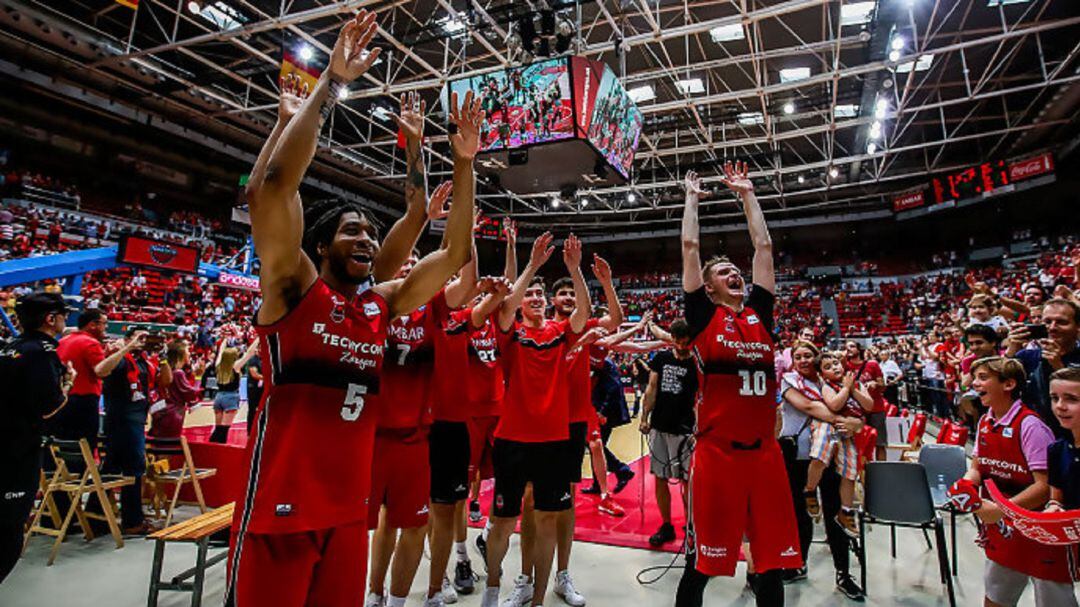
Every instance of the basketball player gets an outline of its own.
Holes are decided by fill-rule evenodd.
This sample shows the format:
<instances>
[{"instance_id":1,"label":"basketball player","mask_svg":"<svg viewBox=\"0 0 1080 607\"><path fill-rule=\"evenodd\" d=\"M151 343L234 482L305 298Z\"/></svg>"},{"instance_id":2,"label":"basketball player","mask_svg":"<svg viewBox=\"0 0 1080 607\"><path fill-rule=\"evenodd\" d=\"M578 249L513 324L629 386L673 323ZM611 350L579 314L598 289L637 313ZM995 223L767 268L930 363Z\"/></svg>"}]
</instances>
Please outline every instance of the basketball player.
<instances>
[{"instance_id":1,"label":"basketball player","mask_svg":"<svg viewBox=\"0 0 1080 607\"><path fill-rule=\"evenodd\" d=\"M404 280L393 280L359 291L368 280L379 248L372 225L359 205L338 201L301 207L297 190L315 152L319 130L343 88L367 71L380 54L378 49L365 52L376 31L375 14L362 11L342 28L325 72L292 119L279 120L255 164L248 190L254 243L261 262L261 305L256 317L267 384L253 441L249 441L250 471L245 496L236 512L226 603L240 605L351 605L362 604L367 560L367 522L375 415L365 405L365 398L377 394L389 319L407 314L432 298L468 259L473 209L474 176L473 165L483 113L470 93L461 109L454 94L450 119L458 131L450 136L455 187L447 227L446 246L420 260Z\"/></svg>"},{"instance_id":2,"label":"basketball player","mask_svg":"<svg viewBox=\"0 0 1080 607\"><path fill-rule=\"evenodd\" d=\"M498 603L503 559L517 518L520 514L526 486L531 484L537 529L535 545L523 552L524 575L518 576L512 598L517 605L542 605L555 548L557 514L571 505L570 487L562 466L552 463L564 461L569 435L569 408L566 369L567 341L584 331L590 308L588 288L580 268L581 244L572 234L564 243L563 258L574 284L577 307L566 323L544 318L546 302L543 281L535 274L554 252L551 233L545 233L534 241L529 262L499 312L500 348L504 356L507 381L506 403L497 428L493 457L495 480L494 502L491 510L493 525L489 535L487 559L488 577L482 607L495 607ZM521 320L514 320L520 308Z\"/></svg>"},{"instance_id":3,"label":"basketball player","mask_svg":"<svg viewBox=\"0 0 1080 607\"><path fill-rule=\"evenodd\" d=\"M676 607L696 607L702 604L704 590L710 576L734 576L743 534L748 538L758 573L754 589L758 606L778 606L785 602L781 571L803 566L782 454L774 435L777 417L772 331L775 281L771 238L744 163L724 163L722 182L740 198L754 248L751 290L747 296L744 279L736 266L722 257L701 265L698 217L701 182L693 171L686 175L687 194L682 224L683 279L685 315L702 372L695 448L691 465L690 498L691 503L687 564L676 595Z\"/></svg>"}]
</instances>

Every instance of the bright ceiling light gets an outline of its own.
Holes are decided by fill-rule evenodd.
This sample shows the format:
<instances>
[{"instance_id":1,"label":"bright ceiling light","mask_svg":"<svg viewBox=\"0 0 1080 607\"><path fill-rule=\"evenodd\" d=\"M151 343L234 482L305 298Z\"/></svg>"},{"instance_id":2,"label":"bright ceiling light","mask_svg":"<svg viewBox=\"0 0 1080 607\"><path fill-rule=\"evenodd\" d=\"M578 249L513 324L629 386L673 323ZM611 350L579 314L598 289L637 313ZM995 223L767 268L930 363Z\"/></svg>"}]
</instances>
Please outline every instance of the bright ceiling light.
<instances>
[{"instance_id":1,"label":"bright ceiling light","mask_svg":"<svg viewBox=\"0 0 1080 607\"><path fill-rule=\"evenodd\" d=\"M710 36L714 43L719 43L744 39L744 31L741 23L719 26L709 30Z\"/></svg>"},{"instance_id":2,"label":"bright ceiling light","mask_svg":"<svg viewBox=\"0 0 1080 607\"><path fill-rule=\"evenodd\" d=\"M876 153L877 149L877 147L876 143L872 141L868 143L867 148L867 153L872 155Z\"/></svg>"},{"instance_id":3,"label":"bright ceiling light","mask_svg":"<svg viewBox=\"0 0 1080 607\"><path fill-rule=\"evenodd\" d=\"M835 178L838 177L839 173L838 169L835 167L830 167L828 174L831 178Z\"/></svg>"},{"instance_id":4,"label":"bright ceiling light","mask_svg":"<svg viewBox=\"0 0 1080 607\"><path fill-rule=\"evenodd\" d=\"M691 78L693 79L681 80L676 83L678 88L682 94L696 94L703 93L705 89L701 78Z\"/></svg>"},{"instance_id":5,"label":"bright ceiling light","mask_svg":"<svg viewBox=\"0 0 1080 607\"><path fill-rule=\"evenodd\" d=\"M799 184L803 184L805 181L805 177L801 174L797 176L797 180Z\"/></svg>"},{"instance_id":6,"label":"bright ceiling light","mask_svg":"<svg viewBox=\"0 0 1080 607\"><path fill-rule=\"evenodd\" d=\"M190 0L187 4L188 11L193 14L199 14L202 10L202 2L195 0Z\"/></svg>"},{"instance_id":7,"label":"bright ceiling light","mask_svg":"<svg viewBox=\"0 0 1080 607\"><path fill-rule=\"evenodd\" d=\"M891 48L898 51L904 49L906 42L902 36L897 35L892 38L891 44Z\"/></svg>"},{"instance_id":8,"label":"bright ceiling light","mask_svg":"<svg viewBox=\"0 0 1080 607\"><path fill-rule=\"evenodd\" d=\"M859 110L859 106L854 104L839 104L834 107L834 116L837 118L849 118L857 116Z\"/></svg>"},{"instance_id":9,"label":"bright ceiling light","mask_svg":"<svg viewBox=\"0 0 1080 607\"><path fill-rule=\"evenodd\" d=\"M444 16L435 22L440 25L444 32L453 37L464 34L467 28L467 24L461 16L454 18L449 16Z\"/></svg>"},{"instance_id":10,"label":"bright ceiling light","mask_svg":"<svg viewBox=\"0 0 1080 607\"><path fill-rule=\"evenodd\" d=\"M636 103L640 103L652 100L656 97L654 89L651 85L644 85L632 88L627 91L627 95Z\"/></svg>"},{"instance_id":11,"label":"bright ceiling light","mask_svg":"<svg viewBox=\"0 0 1080 607\"><path fill-rule=\"evenodd\" d=\"M382 121L389 121L392 117L392 113L386 108L380 105L376 105L372 111L372 116Z\"/></svg>"},{"instance_id":12,"label":"bright ceiling light","mask_svg":"<svg viewBox=\"0 0 1080 607\"><path fill-rule=\"evenodd\" d=\"M789 101L783 105L783 109L784 113L789 115L794 113L796 108L793 102Z\"/></svg>"},{"instance_id":13,"label":"bright ceiling light","mask_svg":"<svg viewBox=\"0 0 1080 607\"><path fill-rule=\"evenodd\" d=\"M348 87L343 86L339 89L338 96L339 100L344 100L348 98L349 92Z\"/></svg>"},{"instance_id":14,"label":"bright ceiling light","mask_svg":"<svg viewBox=\"0 0 1080 607\"><path fill-rule=\"evenodd\" d=\"M1031 0L988 0L987 7L994 7L1007 5L1014 4L1020 4L1029 2Z\"/></svg>"},{"instance_id":15,"label":"bright ceiling light","mask_svg":"<svg viewBox=\"0 0 1080 607\"><path fill-rule=\"evenodd\" d=\"M631 204L635 203L637 199L636 192L635 194L632 190L627 196L627 202Z\"/></svg>"},{"instance_id":16,"label":"bright ceiling light","mask_svg":"<svg viewBox=\"0 0 1080 607\"><path fill-rule=\"evenodd\" d=\"M738 114L737 119L738 123L745 126L759 125L764 123L764 118L761 112L746 112Z\"/></svg>"},{"instance_id":17,"label":"bright ceiling light","mask_svg":"<svg viewBox=\"0 0 1080 607\"><path fill-rule=\"evenodd\" d=\"M557 195L553 195L551 199L551 206L554 210L555 209L559 208L561 202L559 197Z\"/></svg>"},{"instance_id":18,"label":"bright ceiling light","mask_svg":"<svg viewBox=\"0 0 1080 607\"><path fill-rule=\"evenodd\" d=\"M871 20L871 16L876 7L877 1L863 1L846 4L841 5L841 12L840 25L845 26L863 24L867 23Z\"/></svg>"},{"instance_id":19,"label":"bright ceiling light","mask_svg":"<svg viewBox=\"0 0 1080 607\"><path fill-rule=\"evenodd\" d=\"M794 68L786 68L779 71L780 82L784 83L806 79L810 77L811 71L809 67L796 67Z\"/></svg>"},{"instance_id":20,"label":"bright ceiling light","mask_svg":"<svg viewBox=\"0 0 1080 607\"><path fill-rule=\"evenodd\" d=\"M886 117L889 107L888 101L883 98L879 98L876 103L875 112L875 118L879 119L883 119Z\"/></svg>"},{"instance_id":21,"label":"bright ceiling light","mask_svg":"<svg viewBox=\"0 0 1080 607\"><path fill-rule=\"evenodd\" d=\"M871 139L877 139L881 137L882 129L882 124L878 121L874 121L871 126L870 130L869 135Z\"/></svg>"},{"instance_id":22,"label":"bright ceiling light","mask_svg":"<svg viewBox=\"0 0 1080 607\"><path fill-rule=\"evenodd\" d=\"M919 56L915 62L906 62L897 66L895 71L898 73L907 73L913 71L924 71L928 69L932 66L934 59L934 54L925 54Z\"/></svg>"},{"instance_id":23,"label":"bright ceiling light","mask_svg":"<svg viewBox=\"0 0 1080 607\"><path fill-rule=\"evenodd\" d=\"M310 61L314 56L314 52L312 48L307 45L303 45L299 50L299 56L302 60L306 61Z\"/></svg>"},{"instance_id":24,"label":"bright ceiling light","mask_svg":"<svg viewBox=\"0 0 1080 607\"><path fill-rule=\"evenodd\" d=\"M897 50L893 50L889 52L888 57L890 61L895 62L899 60L901 56L901 52Z\"/></svg>"}]
</instances>

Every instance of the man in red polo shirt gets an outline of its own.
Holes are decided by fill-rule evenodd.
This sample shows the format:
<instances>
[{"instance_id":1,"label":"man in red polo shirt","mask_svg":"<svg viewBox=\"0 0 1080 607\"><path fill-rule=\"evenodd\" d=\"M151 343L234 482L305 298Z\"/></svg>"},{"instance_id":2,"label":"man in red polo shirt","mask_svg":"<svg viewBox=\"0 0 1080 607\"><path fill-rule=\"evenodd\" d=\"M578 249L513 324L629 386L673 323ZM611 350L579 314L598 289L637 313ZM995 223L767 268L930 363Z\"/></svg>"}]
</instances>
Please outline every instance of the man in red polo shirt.
<instances>
[{"instance_id":1,"label":"man in red polo shirt","mask_svg":"<svg viewBox=\"0 0 1080 607\"><path fill-rule=\"evenodd\" d=\"M885 425L885 412L886 402L884 396L885 381L883 372L877 362L866 357L864 348L860 343L849 339L845 344L844 353L844 365L847 370L855 372L858 377L858 381L864 385L874 402L873 408L866 417L869 424L877 430L877 442L874 459L883 460L885 456L885 447L887 440Z\"/></svg>"}]
</instances>

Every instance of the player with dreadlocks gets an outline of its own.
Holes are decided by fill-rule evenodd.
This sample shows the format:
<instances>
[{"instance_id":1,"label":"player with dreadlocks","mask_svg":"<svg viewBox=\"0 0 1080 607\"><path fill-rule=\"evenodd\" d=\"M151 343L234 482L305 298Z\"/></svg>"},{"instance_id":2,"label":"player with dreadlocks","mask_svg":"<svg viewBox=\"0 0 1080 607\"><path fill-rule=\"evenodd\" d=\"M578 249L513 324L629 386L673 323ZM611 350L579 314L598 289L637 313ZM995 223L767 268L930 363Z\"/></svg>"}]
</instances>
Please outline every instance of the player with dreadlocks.
<instances>
[{"instance_id":1,"label":"player with dreadlocks","mask_svg":"<svg viewBox=\"0 0 1080 607\"><path fill-rule=\"evenodd\" d=\"M319 131L343 88L364 74L379 56L379 49L366 50L377 30L374 13L363 11L343 26L325 71L291 120L279 121L256 162L248 188L254 244L261 263L261 305L256 318L267 385L249 445L250 470L245 495L236 512L226 603L246 605L362 604L367 564L367 517L375 415L364 399L378 392L388 322L428 302L469 258L474 204L474 160L483 113L470 93L461 108L453 95L450 120L458 129L449 137L453 156L453 194L443 247L421 259L405 278L370 285L374 263L393 275L411 250L412 242L394 243L392 254L381 254L374 227L358 204L328 200L303 208L297 191L314 155Z\"/></svg>"}]
</instances>

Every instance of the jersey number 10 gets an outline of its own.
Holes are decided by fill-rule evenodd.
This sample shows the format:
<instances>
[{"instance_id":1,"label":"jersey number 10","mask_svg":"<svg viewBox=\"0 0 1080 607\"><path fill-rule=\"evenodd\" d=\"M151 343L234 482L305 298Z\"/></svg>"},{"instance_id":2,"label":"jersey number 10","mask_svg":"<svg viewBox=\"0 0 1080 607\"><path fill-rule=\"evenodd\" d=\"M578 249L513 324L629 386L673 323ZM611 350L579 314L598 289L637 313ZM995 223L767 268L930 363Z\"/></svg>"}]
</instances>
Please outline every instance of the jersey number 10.
<instances>
[{"instance_id":1,"label":"jersey number 10","mask_svg":"<svg viewBox=\"0 0 1080 607\"><path fill-rule=\"evenodd\" d=\"M742 380L742 385L739 392L739 396L765 396L767 393L767 373L764 371L759 371L739 370L739 375Z\"/></svg>"},{"instance_id":2,"label":"jersey number 10","mask_svg":"<svg viewBox=\"0 0 1080 607\"><path fill-rule=\"evenodd\" d=\"M367 392L367 385L349 384L343 406L340 413L342 418L346 421L352 422L358 419L364 407L364 396Z\"/></svg>"}]
</instances>

